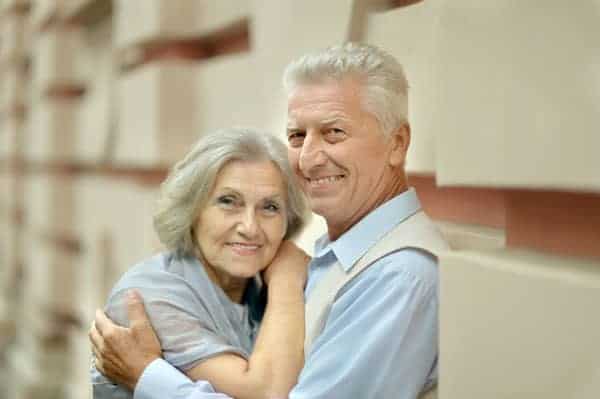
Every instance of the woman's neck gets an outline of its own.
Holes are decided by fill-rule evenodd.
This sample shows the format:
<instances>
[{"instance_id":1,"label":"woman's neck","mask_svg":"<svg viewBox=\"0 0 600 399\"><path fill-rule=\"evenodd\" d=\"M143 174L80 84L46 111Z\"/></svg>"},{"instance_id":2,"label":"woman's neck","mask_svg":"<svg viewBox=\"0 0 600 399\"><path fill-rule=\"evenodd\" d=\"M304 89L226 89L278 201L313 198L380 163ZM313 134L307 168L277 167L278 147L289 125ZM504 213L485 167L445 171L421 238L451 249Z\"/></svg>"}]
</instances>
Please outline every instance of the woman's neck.
<instances>
[{"instance_id":1,"label":"woman's neck","mask_svg":"<svg viewBox=\"0 0 600 399\"><path fill-rule=\"evenodd\" d=\"M216 275L219 281L215 283L221 287L222 289L233 302L237 303L241 303L243 295L247 286L248 282L248 278L238 278L227 275L221 274L220 276Z\"/></svg>"},{"instance_id":2,"label":"woman's neck","mask_svg":"<svg viewBox=\"0 0 600 399\"><path fill-rule=\"evenodd\" d=\"M243 295L247 286L249 279L247 278L235 277L220 271L210 266L200 255L199 258L201 264L202 264L210 280L215 284L220 287L231 300L232 302L241 303Z\"/></svg>"}]
</instances>

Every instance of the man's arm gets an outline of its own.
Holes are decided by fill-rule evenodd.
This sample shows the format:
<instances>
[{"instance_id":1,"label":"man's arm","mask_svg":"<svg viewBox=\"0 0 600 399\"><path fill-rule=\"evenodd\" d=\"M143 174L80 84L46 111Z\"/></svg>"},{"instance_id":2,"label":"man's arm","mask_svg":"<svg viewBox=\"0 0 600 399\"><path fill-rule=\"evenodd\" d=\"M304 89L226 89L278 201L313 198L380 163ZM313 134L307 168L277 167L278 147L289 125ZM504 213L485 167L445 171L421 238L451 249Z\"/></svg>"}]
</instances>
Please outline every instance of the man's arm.
<instances>
[{"instance_id":1,"label":"man's arm","mask_svg":"<svg viewBox=\"0 0 600 399\"><path fill-rule=\"evenodd\" d=\"M215 391L208 381L200 381L194 382L170 364L162 359L156 359L147 366L140 377L134 392L134 399L168 399L172 398L183 399L234 399L229 396Z\"/></svg>"},{"instance_id":2,"label":"man's arm","mask_svg":"<svg viewBox=\"0 0 600 399\"><path fill-rule=\"evenodd\" d=\"M113 323L101 311L97 311L96 318L90 330L89 335L95 357L96 368L112 380L134 391L134 399L163 399L174 398L197 399L233 399L226 395L216 393L210 384L202 381L195 383L167 362L160 358L161 352L160 344L145 312L142 299L137 291L128 292L127 308L130 324L129 328L121 327Z\"/></svg>"},{"instance_id":3,"label":"man's arm","mask_svg":"<svg viewBox=\"0 0 600 399\"><path fill-rule=\"evenodd\" d=\"M299 383L290 394L290 399L314 399L352 397L364 399L386 398L413 399L419 395L437 359L437 276L434 258L417 251L407 250L396 253L373 265L354 281L334 303L322 334L316 339L299 379Z\"/></svg>"},{"instance_id":4,"label":"man's arm","mask_svg":"<svg viewBox=\"0 0 600 399\"><path fill-rule=\"evenodd\" d=\"M127 293L127 312L130 323L128 328L116 325L100 310L96 310L96 317L89 332L89 336L95 358L95 365L97 369L112 380L128 388L133 390L140 376L148 364L161 357L161 350L159 341L152 327L145 311L142 298L138 291L133 290Z\"/></svg>"}]
</instances>

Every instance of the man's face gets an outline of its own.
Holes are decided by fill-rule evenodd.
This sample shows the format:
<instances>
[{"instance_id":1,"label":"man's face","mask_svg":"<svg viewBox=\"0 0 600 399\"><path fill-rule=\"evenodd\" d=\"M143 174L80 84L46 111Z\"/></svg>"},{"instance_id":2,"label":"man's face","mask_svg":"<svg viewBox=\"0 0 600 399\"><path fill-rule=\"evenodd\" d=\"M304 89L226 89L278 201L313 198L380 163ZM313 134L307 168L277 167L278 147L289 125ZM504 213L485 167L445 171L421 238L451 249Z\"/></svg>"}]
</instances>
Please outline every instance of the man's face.
<instances>
[{"instance_id":1,"label":"man's face","mask_svg":"<svg viewBox=\"0 0 600 399\"><path fill-rule=\"evenodd\" d=\"M385 137L375 117L365 110L361 102L362 90L361 83L354 79L347 79L340 82L333 81L317 84L302 85L295 88L288 97L288 124L287 131L289 160L303 189L309 198L312 210L326 219L331 239L335 239L371 211L397 193L398 170L392 166L397 166L398 154L396 140ZM401 158L403 163L406 147L403 147Z\"/></svg>"}]
</instances>

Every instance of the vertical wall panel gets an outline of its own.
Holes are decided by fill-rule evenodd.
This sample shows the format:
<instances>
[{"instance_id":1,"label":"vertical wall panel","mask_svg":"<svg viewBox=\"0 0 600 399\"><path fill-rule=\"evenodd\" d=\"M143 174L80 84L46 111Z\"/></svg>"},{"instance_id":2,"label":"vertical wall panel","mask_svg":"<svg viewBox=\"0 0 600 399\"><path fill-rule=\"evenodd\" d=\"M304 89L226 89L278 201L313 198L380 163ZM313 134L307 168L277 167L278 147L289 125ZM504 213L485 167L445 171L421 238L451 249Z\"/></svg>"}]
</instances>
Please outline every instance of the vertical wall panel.
<instances>
[{"instance_id":1,"label":"vertical wall panel","mask_svg":"<svg viewBox=\"0 0 600 399\"><path fill-rule=\"evenodd\" d=\"M38 96L44 94L47 89L57 86L78 85L82 85L81 67L82 29L75 26L54 26L46 31L38 33L35 38L32 55L32 85L34 90Z\"/></svg>"},{"instance_id":2,"label":"vertical wall panel","mask_svg":"<svg viewBox=\"0 0 600 399\"><path fill-rule=\"evenodd\" d=\"M0 160L8 160L22 155L24 141L24 124L19 118L7 116L0 122Z\"/></svg>"},{"instance_id":3,"label":"vertical wall panel","mask_svg":"<svg viewBox=\"0 0 600 399\"><path fill-rule=\"evenodd\" d=\"M265 122L261 116L264 105L255 97L261 89L260 79L251 79L252 75L258 73L255 69L257 61L253 55L242 54L216 58L205 61L197 68L196 77L197 109L195 113L197 135L219 128L229 127L234 125L260 127ZM238 105L233 105L234 101Z\"/></svg>"},{"instance_id":4,"label":"vertical wall panel","mask_svg":"<svg viewBox=\"0 0 600 399\"><path fill-rule=\"evenodd\" d=\"M502 251L474 252L447 253L441 257L440 322L440 397L447 399L472 398L499 398L562 399L567 398L594 399L600 391L599 349L596 341L600 335L600 320L595 316L600 298L600 268L597 263L573 258L558 258L531 253Z\"/></svg>"},{"instance_id":5,"label":"vertical wall panel","mask_svg":"<svg viewBox=\"0 0 600 399\"><path fill-rule=\"evenodd\" d=\"M195 68L191 63L158 63L146 65L122 76L119 80L118 104L119 108L118 135L116 153L116 159L119 163L149 166L160 164L170 164L178 160L186 153L197 136L193 117L196 107L195 93L193 89L195 81Z\"/></svg>"},{"instance_id":6,"label":"vertical wall panel","mask_svg":"<svg viewBox=\"0 0 600 399\"><path fill-rule=\"evenodd\" d=\"M436 37L438 51L434 60L436 67L435 85L441 90L431 103L432 130L436 132L436 167L439 184L503 186L530 188L600 190L600 160L596 153L600 145L600 51L600 10L596 1L581 1L575 4L558 0L546 1L543 6L507 1L491 2L445 1L441 11L440 25Z\"/></svg>"},{"instance_id":7,"label":"vertical wall panel","mask_svg":"<svg viewBox=\"0 0 600 399\"><path fill-rule=\"evenodd\" d=\"M209 33L213 31L221 29L244 18L251 18L253 10L252 6L255 2L251 0L223 0L216 2L209 0L196 0L196 20L194 26L194 34L199 35Z\"/></svg>"},{"instance_id":8,"label":"vertical wall panel","mask_svg":"<svg viewBox=\"0 0 600 399\"><path fill-rule=\"evenodd\" d=\"M77 139L75 143L75 157L78 161L87 162L97 162L110 160L114 157L117 129L117 110L115 87L117 67L111 41L112 37L112 28L110 20L106 20L86 30L83 40L84 48L82 52L82 72L86 87L85 94L81 100L80 110L77 114L76 121Z\"/></svg>"},{"instance_id":9,"label":"vertical wall panel","mask_svg":"<svg viewBox=\"0 0 600 399\"><path fill-rule=\"evenodd\" d=\"M162 0L131 1L127 0L116 0L115 5L115 46L120 49L133 44L156 39L165 39L189 35L195 27L197 8L199 4L197 0L180 0L176 1Z\"/></svg>"},{"instance_id":10,"label":"vertical wall panel","mask_svg":"<svg viewBox=\"0 0 600 399\"><path fill-rule=\"evenodd\" d=\"M262 89L256 99L264 105L263 118L267 127L272 131L283 132L286 118L286 104L281 85L281 79L285 66L293 59L307 52L319 49L346 41L351 28L353 0L334 0L325 2L316 0L311 0L299 2L290 0L281 1L275 0L267 0L254 3L253 38L252 48L257 57Z\"/></svg>"},{"instance_id":11,"label":"vertical wall panel","mask_svg":"<svg viewBox=\"0 0 600 399\"><path fill-rule=\"evenodd\" d=\"M0 26L0 42L3 44L0 47L0 59L4 62L14 61L23 57L25 48L25 28L26 18L24 15L16 13L10 13L12 14L5 15Z\"/></svg>"},{"instance_id":12,"label":"vertical wall panel","mask_svg":"<svg viewBox=\"0 0 600 399\"><path fill-rule=\"evenodd\" d=\"M28 82L25 76L23 69L20 65L16 65L10 66L6 65L0 73L2 81L2 88L0 96L0 111L6 114L16 113L25 105L27 98Z\"/></svg>"},{"instance_id":13,"label":"vertical wall panel","mask_svg":"<svg viewBox=\"0 0 600 399\"><path fill-rule=\"evenodd\" d=\"M431 106L437 93L433 77L434 69L433 60L435 56L435 34L439 17L439 1L424 1L411 6L398 8L385 12L371 13L368 20L366 35L366 41L382 47L396 57L403 66L409 82L409 121L411 125L411 140L410 149L407 160L407 171L414 173L435 173L435 161L434 144L436 134L441 133L432 129Z\"/></svg>"},{"instance_id":14,"label":"vertical wall panel","mask_svg":"<svg viewBox=\"0 0 600 399\"><path fill-rule=\"evenodd\" d=\"M25 133L28 144L25 149L25 153L28 159L38 161L65 161L74 159L75 145L77 139L75 127L79 104L79 99L50 99L38 102L31 107L30 115L28 119Z\"/></svg>"}]
</instances>

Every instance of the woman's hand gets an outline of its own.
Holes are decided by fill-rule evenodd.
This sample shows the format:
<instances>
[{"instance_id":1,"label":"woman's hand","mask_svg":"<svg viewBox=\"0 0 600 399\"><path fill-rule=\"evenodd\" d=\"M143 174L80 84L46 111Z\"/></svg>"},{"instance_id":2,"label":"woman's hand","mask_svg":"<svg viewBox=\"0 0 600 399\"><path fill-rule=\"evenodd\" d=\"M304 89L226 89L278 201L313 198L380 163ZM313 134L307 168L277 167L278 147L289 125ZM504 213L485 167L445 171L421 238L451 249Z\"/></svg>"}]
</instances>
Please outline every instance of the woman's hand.
<instances>
[{"instance_id":1,"label":"woman's hand","mask_svg":"<svg viewBox=\"0 0 600 399\"><path fill-rule=\"evenodd\" d=\"M137 291L130 291L127 296L127 306L130 328L121 327L113 323L101 310L97 310L95 320L89 332L89 336L95 358L96 368L103 374L116 383L126 386L133 391L145 368L154 360L161 357L161 349L159 341L147 316L141 296Z\"/></svg>"},{"instance_id":2,"label":"woman's hand","mask_svg":"<svg viewBox=\"0 0 600 399\"><path fill-rule=\"evenodd\" d=\"M272 261L263 273L263 278L267 286L274 281L284 280L290 282L297 282L304 286L307 278L307 266L311 259L306 253L290 240L284 240L280 246L275 256Z\"/></svg>"}]
</instances>

